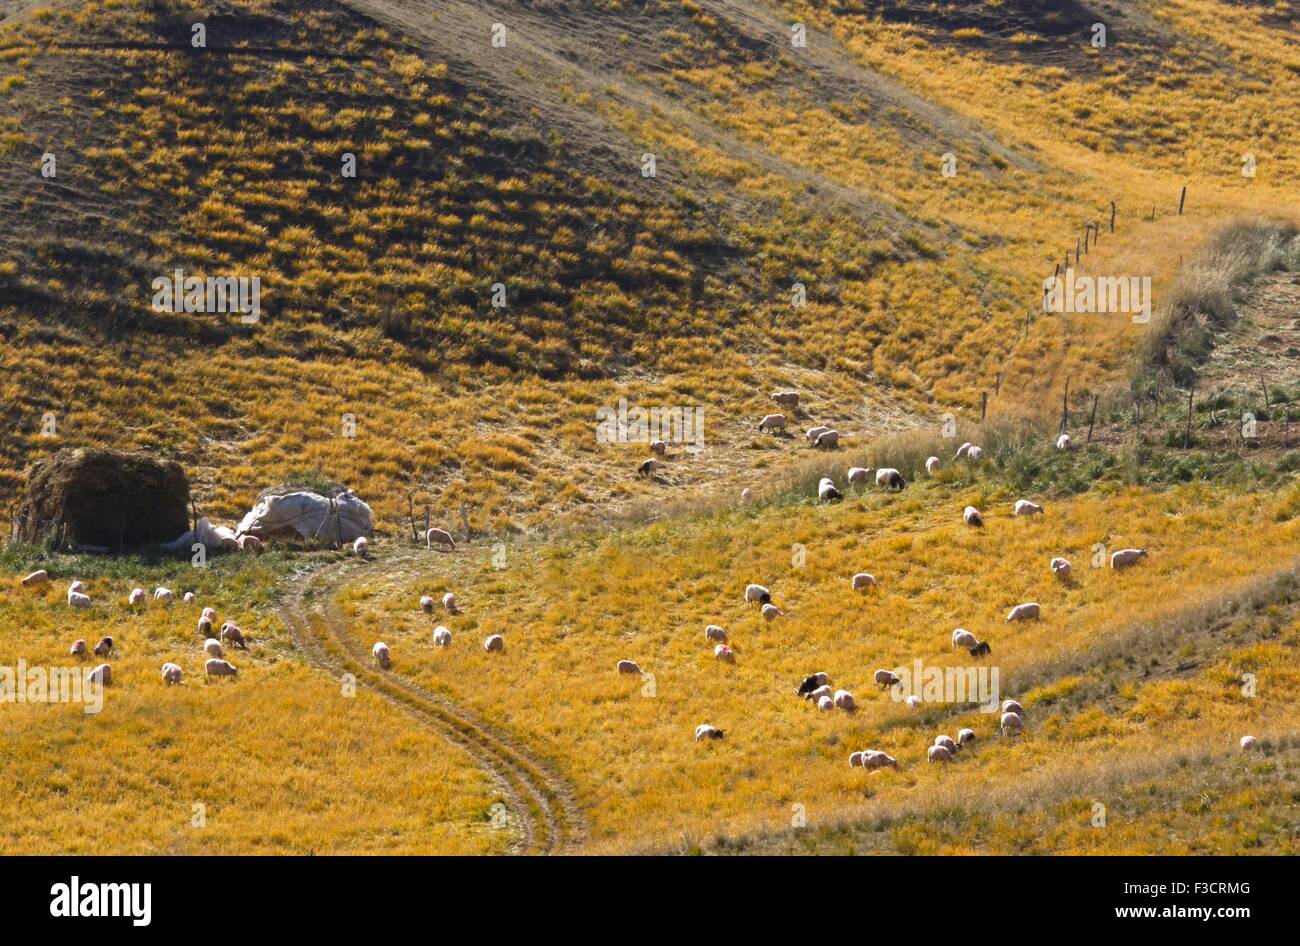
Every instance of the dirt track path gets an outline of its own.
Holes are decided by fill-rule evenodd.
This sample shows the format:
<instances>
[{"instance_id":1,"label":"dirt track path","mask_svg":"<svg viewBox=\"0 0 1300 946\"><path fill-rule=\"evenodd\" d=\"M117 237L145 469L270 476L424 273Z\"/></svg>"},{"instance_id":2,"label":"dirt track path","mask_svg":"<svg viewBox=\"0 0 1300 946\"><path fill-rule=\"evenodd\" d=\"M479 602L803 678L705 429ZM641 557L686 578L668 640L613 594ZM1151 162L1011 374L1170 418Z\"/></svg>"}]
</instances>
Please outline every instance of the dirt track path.
<instances>
[{"instance_id":1,"label":"dirt track path","mask_svg":"<svg viewBox=\"0 0 1300 946\"><path fill-rule=\"evenodd\" d=\"M585 825L573 788L523 746L462 707L407 680L398 673L377 668L365 647L348 633L346 617L336 607L334 591L363 575L369 583L402 581L429 560L410 551L401 551L378 559L340 561L294 576L285 590L278 611L305 657L332 676L354 675L357 685L371 690L467 752L494 781L510 813L511 827L516 833L512 854L554 854L573 849L585 834Z\"/></svg>"}]
</instances>

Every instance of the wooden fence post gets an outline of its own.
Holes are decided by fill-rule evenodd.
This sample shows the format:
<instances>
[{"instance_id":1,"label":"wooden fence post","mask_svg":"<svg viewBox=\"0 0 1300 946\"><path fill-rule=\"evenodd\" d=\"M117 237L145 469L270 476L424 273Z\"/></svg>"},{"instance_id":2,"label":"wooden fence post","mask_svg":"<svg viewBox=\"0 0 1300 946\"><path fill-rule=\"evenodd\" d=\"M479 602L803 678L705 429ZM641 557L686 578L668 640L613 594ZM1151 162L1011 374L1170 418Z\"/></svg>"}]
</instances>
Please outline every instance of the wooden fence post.
<instances>
[{"instance_id":1,"label":"wooden fence post","mask_svg":"<svg viewBox=\"0 0 1300 946\"><path fill-rule=\"evenodd\" d=\"M995 382L995 396L1000 396L1000 385L1002 373L1000 370L996 375Z\"/></svg>"},{"instance_id":2,"label":"wooden fence post","mask_svg":"<svg viewBox=\"0 0 1300 946\"><path fill-rule=\"evenodd\" d=\"M1180 217L1183 213L1183 212L1187 190L1187 186L1184 184L1181 190L1178 213Z\"/></svg>"},{"instance_id":3,"label":"wooden fence post","mask_svg":"<svg viewBox=\"0 0 1300 946\"><path fill-rule=\"evenodd\" d=\"M1263 391L1266 409L1270 409L1271 405L1265 378L1261 373L1261 386Z\"/></svg>"},{"instance_id":4,"label":"wooden fence post","mask_svg":"<svg viewBox=\"0 0 1300 946\"><path fill-rule=\"evenodd\" d=\"M1110 231L1113 235L1115 231L1115 225L1117 208L1115 202L1111 201Z\"/></svg>"},{"instance_id":5,"label":"wooden fence post","mask_svg":"<svg viewBox=\"0 0 1300 946\"><path fill-rule=\"evenodd\" d=\"M1099 395L1094 395L1093 403L1091 411L1088 429L1087 440L1090 443L1092 439L1093 431L1099 399Z\"/></svg>"},{"instance_id":6,"label":"wooden fence post","mask_svg":"<svg viewBox=\"0 0 1300 946\"><path fill-rule=\"evenodd\" d=\"M1063 433L1068 431L1068 399L1070 379L1067 376L1063 397L1063 406L1061 424L1060 429Z\"/></svg>"},{"instance_id":7,"label":"wooden fence post","mask_svg":"<svg viewBox=\"0 0 1300 946\"><path fill-rule=\"evenodd\" d=\"M987 391L982 391L981 418L981 423L985 422L987 405Z\"/></svg>"}]
</instances>

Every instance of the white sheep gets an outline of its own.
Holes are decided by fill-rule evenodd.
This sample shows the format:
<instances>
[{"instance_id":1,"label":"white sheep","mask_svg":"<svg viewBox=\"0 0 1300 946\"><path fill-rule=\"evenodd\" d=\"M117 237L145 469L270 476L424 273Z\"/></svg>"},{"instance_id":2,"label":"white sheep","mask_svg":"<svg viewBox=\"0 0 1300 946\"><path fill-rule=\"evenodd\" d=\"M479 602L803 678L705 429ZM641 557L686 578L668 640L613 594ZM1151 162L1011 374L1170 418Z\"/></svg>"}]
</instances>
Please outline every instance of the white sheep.
<instances>
[{"instance_id":1,"label":"white sheep","mask_svg":"<svg viewBox=\"0 0 1300 946\"><path fill-rule=\"evenodd\" d=\"M641 669L635 661L625 659L617 661L617 672L620 674L641 674Z\"/></svg>"},{"instance_id":2,"label":"white sheep","mask_svg":"<svg viewBox=\"0 0 1300 946\"><path fill-rule=\"evenodd\" d=\"M174 663L168 662L163 664L161 669L164 682L169 685L178 684L182 682L183 674L182 668Z\"/></svg>"},{"instance_id":3,"label":"white sheep","mask_svg":"<svg viewBox=\"0 0 1300 946\"><path fill-rule=\"evenodd\" d=\"M969 442L964 442L957 450L954 456L954 461L966 458L973 445Z\"/></svg>"},{"instance_id":4,"label":"white sheep","mask_svg":"<svg viewBox=\"0 0 1300 946\"><path fill-rule=\"evenodd\" d=\"M830 478L822 478L819 483L818 488L818 495L819 501L825 502L834 501L842 499L842 495Z\"/></svg>"},{"instance_id":5,"label":"white sheep","mask_svg":"<svg viewBox=\"0 0 1300 946\"><path fill-rule=\"evenodd\" d=\"M193 603L195 599L195 593L188 591L183 594L183 602L188 604L189 603Z\"/></svg>"},{"instance_id":6,"label":"white sheep","mask_svg":"<svg viewBox=\"0 0 1300 946\"><path fill-rule=\"evenodd\" d=\"M786 390L774 393L769 397L779 406L793 411L797 410L800 398L799 392Z\"/></svg>"},{"instance_id":7,"label":"white sheep","mask_svg":"<svg viewBox=\"0 0 1300 946\"><path fill-rule=\"evenodd\" d=\"M741 500L742 504L748 504L752 502L753 496L752 490L748 487L745 487L741 493Z\"/></svg>"},{"instance_id":8,"label":"white sheep","mask_svg":"<svg viewBox=\"0 0 1300 946\"><path fill-rule=\"evenodd\" d=\"M204 642L204 651L208 656L220 658L224 656L224 652L220 643L217 639L209 638Z\"/></svg>"},{"instance_id":9,"label":"white sheep","mask_svg":"<svg viewBox=\"0 0 1300 946\"><path fill-rule=\"evenodd\" d=\"M1023 718L1026 714L1022 705L1017 701L1013 699L1008 699L1003 701L1001 708L1003 713L1013 713Z\"/></svg>"},{"instance_id":10,"label":"white sheep","mask_svg":"<svg viewBox=\"0 0 1300 946\"><path fill-rule=\"evenodd\" d=\"M976 507L968 505L963 512L963 518L966 524L975 527L983 527L983 519L981 513Z\"/></svg>"},{"instance_id":11,"label":"white sheep","mask_svg":"<svg viewBox=\"0 0 1300 946\"><path fill-rule=\"evenodd\" d=\"M1072 448L1073 444L1071 436L1067 433L1063 433L1057 438L1056 445L1057 450L1068 450Z\"/></svg>"},{"instance_id":12,"label":"white sheep","mask_svg":"<svg viewBox=\"0 0 1300 946\"><path fill-rule=\"evenodd\" d=\"M958 746L964 746L968 743L977 739L975 732L969 728L963 728L959 730L957 741Z\"/></svg>"},{"instance_id":13,"label":"white sheep","mask_svg":"<svg viewBox=\"0 0 1300 946\"><path fill-rule=\"evenodd\" d=\"M889 670L879 669L874 674L873 678L877 686L883 689L887 689L898 684L901 680L898 676Z\"/></svg>"},{"instance_id":14,"label":"white sheep","mask_svg":"<svg viewBox=\"0 0 1300 946\"><path fill-rule=\"evenodd\" d=\"M951 640L953 649L962 648L968 649L975 646L979 643L974 634L962 628L958 628L953 631Z\"/></svg>"},{"instance_id":15,"label":"white sheep","mask_svg":"<svg viewBox=\"0 0 1300 946\"><path fill-rule=\"evenodd\" d=\"M863 767L869 769L876 769L886 767L891 767L898 768L897 761L886 753L878 750L864 750L862 759Z\"/></svg>"},{"instance_id":16,"label":"white sheep","mask_svg":"<svg viewBox=\"0 0 1300 946\"><path fill-rule=\"evenodd\" d=\"M657 461L653 458L649 458L642 462L637 469L637 475L644 477L650 476L655 470L657 466Z\"/></svg>"},{"instance_id":17,"label":"white sheep","mask_svg":"<svg viewBox=\"0 0 1300 946\"><path fill-rule=\"evenodd\" d=\"M920 696L915 694L907 696L904 702L910 712L915 713L919 711L922 701Z\"/></svg>"},{"instance_id":18,"label":"white sheep","mask_svg":"<svg viewBox=\"0 0 1300 946\"><path fill-rule=\"evenodd\" d=\"M461 613L455 593L449 592L442 597L442 603L447 612L456 616Z\"/></svg>"},{"instance_id":19,"label":"white sheep","mask_svg":"<svg viewBox=\"0 0 1300 946\"><path fill-rule=\"evenodd\" d=\"M488 637L484 642L485 651L490 652L494 652L503 651L504 647L504 639L500 634L495 634Z\"/></svg>"},{"instance_id":20,"label":"white sheep","mask_svg":"<svg viewBox=\"0 0 1300 946\"><path fill-rule=\"evenodd\" d=\"M1027 516L1043 513L1043 506L1028 500L1022 499L1016 501L1014 505L1015 516Z\"/></svg>"},{"instance_id":21,"label":"white sheep","mask_svg":"<svg viewBox=\"0 0 1300 946\"><path fill-rule=\"evenodd\" d=\"M721 660L729 662L734 662L734 652L727 644L719 643L714 647L714 655L715 659Z\"/></svg>"},{"instance_id":22,"label":"white sheep","mask_svg":"<svg viewBox=\"0 0 1300 946\"><path fill-rule=\"evenodd\" d=\"M831 428L824 426L814 426L806 431L805 437L809 443L814 443L821 434L830 430Z\"/></svg>"},{"instance_id":23,"label":"white sheep","mask_svg":"<svg viewBox=\"0 0 1300 946\"><path fill-rule=\"evenodd\" d=\"M819 434L813 444L816 449L829 449L838 447L840 434L839 432L832 429L828 429Z\"/></svg>"},{"instance_id":24,"label":"white sheep","mask_svg":"<svg viewBox=\"0 0 1300 946\"><path fill-rule=\"evenodd\" d=\"M112 637L102 637L93 648L93 653L97 656L107 656L111 655L114 648L114 643Z\"/></svg>"},{"instance_id":25,"label":"white sheep","mask_svg":"<svg viewBox=\"0 0 1300 946\"><path fill-rule=\"evenodd\" d=\"M457 548L453 537L449 531L434 527L427 530L425 534L426 544L426 548L432 548L435 544L447 546L454 552Z\"/></svg>"},{"instance_id":26,"label":"white sheep","mask_svg":"<svg viewBox=\"0 0 1300 946\"><path fill-rule=\"evenodd\" d=\"M818 699L817 704L819 710L824 711L830 711L834 709L834 702L832 697L828 695L823 695Z\"/></svg>"},{"instance_id":27,"label":"white sheep","mask_svg":"<svg viewBox=\"0 0 1300 946\"><path fill-rule=\"evenodd\" d=\"M839 708L849 711L854 711L858 708L856 702L851 692L846 690L837 690L833 696L834 705Z\"/></svg>"},{"instance_id":28,"label":"white sheep","mask_svg":"<svg viewBox=\"0 0 1300 946\"><path fill-rule=\"evenodd\" d=\"M358 536L353 543L353 552L358 556L364 558L368 555L369 542L365 536Z\"/></svg>"},{"instance_id":29,"label":"white sheep","mask_svg":"<svg viewBox=\"0 0 1300 946\"><path fill-rule=\"evenodd\" d=\"M654 440L649 445L651 452L658 456L663 456L666 454L667 444L664 440Z\"/></svg>"},{"instance_id":30,"label":"white sheep","mask_svg":"<svg viewBox=\"0 0 1300 946\"><path fill-rule=\"evenodd\" d=\"M698 742L706 739L719 740L724 738L724 731L708 724L702 724L696 727L695 734L695 740Z\"/></svg>"},{"instance_id":31,"label":"white sheep","mask_svg":"<svg viewBox=\"0 0 1300 946\"><path fill-rule=\"evenodd\" d=\"M1110 560L1112 569L1118 569L1131 566L1135 564L1140 560L1148 555L1147 550L1143 549L1123 549L1112 554Z\"/></svg>"},{"instance_id":32,"label":"white sheep","mask_svg":"<svg viewBox=\"0 0 1300 946\"><path fill-rule=\"evenodd\" d=\"M92 684L97 684L104 686L111 684L112 678L112 670L110 664L104 663L97 666L90 671L86 678L87 683Z\"/></svg>"},{"instance_id":33,"label":"white sheep","mask_svg":"<svg viewBox=\"0 0 1300 946\"><path fill-rule=\"evenodd\" d=\"M372 647L372 655L380 667L386 669L390 666L391 662L390 650L388 646L385 642L380 641L375 643Z\"/></svg>"},{"instance_id":34,"label":"white sheep","mask_svg":"<svg viewBox=\"0 0 1300 946\"><path fill-rule=\"evenodd\" d=\"M153 592L153 598L166 604L170 604L174 599L173 593L170 589L159 587Z\"/></svg>"},{"instance_id":35,"label":"white sheep","mask_svg":"<svg viewBox=\"0 0 1300 946\"><path fill-rule=\"evenodd\" d=\"M765 620L773 620L779 617L783 616L783 612L773 604L769 603L762 604L761 614Z\"/></svg>"},{"instance_id":36,"label":"white sheep","mask_svg":"<svg viewBox=\"0 0 1300 946\"><path fill-rule=\"evenodd\" d=\"M70 650L70 655L76 657L81 657L85 656L87 649L86 641L83 639L77 639L72 643Z\"/></svg>"},{"instance_id":37,"label":"white sheep","mask_svg":"<svg viewBox=\"0 0 1300 946\"><path fill-rule=\"evenodd\" d=\"M761 432L772 430L779 430L784 431L786 426L786 417L782 414L777 413L765 415L761 420L757 428Z\"/></svg>"},{"instance_id":38,"label":"white sheep","mask_svg":"<svg viewBox=\"0 0 1300 946\"><path fill-rule=\"evenodd\" d=\"M852 576L851 582L852 590L856 591L877 585L876 579L870 573L858 573Z\"/></svg>"},{"instance_id":39,"label":"white sheep","mask_svg":"<svg viewBox=\"0 0 1300 946\"><path fill-rule=\"evenodd\" d=\"M33 572L24 577L21 581L22 586L27 587L33 587L37 585L44 584L50 580L48 571L42 569Z\"/></svg>"},{"instance_id":40,"label":"white sheep","mask_svg":"<svg viewBox=\"0 0 1300 946\"><path fill-rule=\"evenodd\" d=\"M893 468L881 468L876 471L875 480L877 487L881 488L894 489L900 491L906 487L906 482L897 469Z\"/></svg>"},{"instance_id":41,"label":"white sheep","mask_svg":"<svg viewBox=\"0 0 1300 946\"><path fill-rule=\"evenodd\" d=\"M1012 608L1005 621L1009 622L1020 620L1039 618L1041 609L1038 603L1030 602L1020 604Z\"/></svg>"},{"instance_id":42,"label":"white sheep","mask_svg":"<svg viewBox=\"0 0 1300 946\"><path fill-rule=\"evenodd\" d=\"M236 676L238 672L236 667L232 664L225 660L216 658L210 658L205 661L205 677L209 679L214 676Z\"/></svg>"},{"instance_id":43,"label":"white sheep","mask_svg":"<svg viewBox=\"0 0 1300 946\"><path fill-rule=\"evenodd\" d=\"M86 594L74 591L69 591L67 600L69 606L75 609L82 609L92 607L92 599Z\"/></svg>"},{"instance_id":44,"label":"white sheep","mask_svg":"<svg viewBox=\"0 0 1300 946\"><path fill-rule=\"evenodd\" d=\"M937 762L949 762L953 761L954 754L947 747L940 745L933 745L928 748L927 758L928 762L932 763Z\"/></svg>"},{"instance_id":45,"label":"white sheep","mask_svg":"<svg viewBox=\"0 0 1300 946\"><path fill-rule=\"evenodd\" d=\"M1250 735L1246 735L1241 738L1239 745L1241 751L1249 751L1255 749L1258 744L1256 737Z\"/></svg>"},{"instance_id":46,"label":"white sheep","mask_svg":"<svg viewBox=\"0 0 1300 946\"><path fill-rule=\"evenodd\" d=\"M1064 580L1070 577L1072 570L1072 566L1070 562L1064 558L1060 557L1053 557L1050 562L1050 569L1056 577Z\"/></svg>"},{"instance_id":47,"label":"white sheep","mask_svg":"<svg viewBox=\"0 0 1300 946\"><path fill-rule=\"evenodd\" d=\"M705 627L706 640L712 642L720 642L724 643L728 642L728 636L726 632L722 627L715 625L709 625Z\"/></svg>"},{"instance_id":48,"label":"white sheep","mask_svg":"<svg viewBox=\"0 0 1300 946\"><path fill-rule=\"evenodd\" d=\"M75 580L69 584L68 593L84 593L85 589L83 582L79 580Z\"/></svg>"},{"instance_id":49,"label":"white sheep","mask_svg":"<svg viewBox=\"0 0 1300 946\"><path fill-rule=\"evenodd\" d=\"M850 467L847 472L847 480L850 484L857 485L863 485L869 483L875 471L870 468Z\"/></svg>"},{"instance_id":50,"label":"white sheep","mask_svg":"<svg viewBox=\"0 0 1300 946\"><path fill-rule=\"evenodd\" d=\"M137 587L132 590L128 597L128 605L133 607L144 603L145 599L145 593L143 589Z\"/></svg>"},{"instance_id":51,"label":"white sheep","mask_svg":"<svg viewBox=\"0 0 1300 946\"><path fill-rule=\"evenodd\" d=\"M432 613L435 603L431 596L426 595L419 598L419 605L422 611L426 613Z\"/></svg>"},{"instance_id":52,"label":"white sheep","mask_svg":"<svg viewBox=\"0 0 1300 946\"><path fill-rule=\"evenodd\" d=\"M452 638L451 632L445 626L439 626L435 628L433 637L435 646L442 647L450 646Z\"/></svg>"},{"instance_id":53,"label":"white sheep","mask_svg":"<svg viewBox=\"0 0 1300 946\"><path fill-rule=\"evenodd\" d=\"M958 744L950 737L945 734L935 737L934 746L941 746L949 750L949 752L955 754L958 750Z\"/></svg>"},{"instance_id":54,"label":"white sheep","mask_svg":"<svg viewBox=\"0 0 1300 946\"><path fill-rule=\"evenodd\" d=\"M212 607L205 607L201 613L203 617L214 623L216 622L217 612Z\"/></svg>"},{"instance_id":55,"label":"white sheep","mask_svg":"<svg viewBox=\"0 0 1300 946\"><path fill-rule=\"evenodd\" d=\"M756 603L766 604L770 602L771 598L770 592L763 586L756 584L750 584L745 587L744 599L747 604Z\"/></svg>"},{"instance_id":56,"label":"white sheep","mask_svg":"<svg viewBox=\"0 0 1300 946\"><path fill-rule=\"evenodd\" d=\"M1004 712L1000 719L1000 726L1004 736L1021 732L1023 729L1023 722L1022 717L1015 713Z\"/></svg>"},{"instance_id":57,"label":"white sheep","mask_svg":"<svg viewBox=\"0 0 1300 946\"><path fill-rule=\"evenodd\" d=\"M937 456L929 456L925 463L925 468L927 473L932 475L941 467L941 462Z\"/></svg>"},{"instance_id":58,"label":"white sheep","mask_svg":"<svg viewBox=\"0 0 1300 946\"><path fill-rule=\"evenodd\" d=\"M816 704L824 697L833 697L833 691L830 685L825 683L818 686L806 695L806 699Z\"/></svg>"},{"instance_id":59,"label":"white sheep","mask_svg":"<svg viewBox=\"0 0 1300 946\"><path fill-rule=\"evenodd\" d=\"M969 449L966 455L966 459L973 461L982 461L984 457L984 451L982 447L973 445Z\"/></svg>"},{"instance_id":60,"label":"white sheep","mask_svg":"<svg viewBox=\"0 0 1300 946\"><path fill-rule=\"evenodd\" d=\"M241 629L232 623L227 622L221 625L218 635L218 639L227 642L241 650L247 650L247 640Z\"/></svg>"}]
</instances>

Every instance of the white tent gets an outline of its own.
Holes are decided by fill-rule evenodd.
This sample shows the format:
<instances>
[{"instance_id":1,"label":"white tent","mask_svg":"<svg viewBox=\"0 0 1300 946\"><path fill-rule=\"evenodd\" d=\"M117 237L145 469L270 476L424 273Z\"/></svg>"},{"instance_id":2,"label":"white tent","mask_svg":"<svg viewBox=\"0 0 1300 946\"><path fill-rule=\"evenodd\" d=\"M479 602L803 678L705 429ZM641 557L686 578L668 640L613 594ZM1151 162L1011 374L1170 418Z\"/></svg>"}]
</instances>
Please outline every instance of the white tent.
<instances>
[{"instance_id":1,"label":"white tent","mask_svg":"<svg viewBox=\"0 0 1300 946\"><path fill-rule=\"evenodd\" d=\"M346 544L361 536L370 536L372 528L371 509L349 489L331 498L309 490L302 489L263 495L239 524L235 532L240 535L250 534L260 539L286 538L337 540Z\"/></svg>"}]
</instances>

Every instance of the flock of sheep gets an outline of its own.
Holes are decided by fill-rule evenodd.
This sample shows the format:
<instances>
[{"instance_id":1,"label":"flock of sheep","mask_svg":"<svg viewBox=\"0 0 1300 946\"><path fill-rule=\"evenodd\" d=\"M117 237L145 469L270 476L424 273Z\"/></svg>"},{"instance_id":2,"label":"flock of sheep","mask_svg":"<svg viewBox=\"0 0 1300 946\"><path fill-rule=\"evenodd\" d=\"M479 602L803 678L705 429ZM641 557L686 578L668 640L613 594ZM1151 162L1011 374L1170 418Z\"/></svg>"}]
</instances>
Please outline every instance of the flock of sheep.
<instances>
[{"instance_id":1,"label":"flock of sheep","mask_svg":"<svg viewBox=\"0 0 1300 946\"><path fill-rule=\"evenodd\" d=\"M223 643L241 650L247 650L247 639L239 627L231 622L223 623L215 637L212 629L217 616L215 609L205 606L197 623L198 635L204 638L203 651L206 656L204 670L206 678L236 676L238 668L224 659ZM69 607L77 609L89 608L94 604L81 581L73 580L67 589L67 602ZM94 667L87 675L87 682L108 686L112 681L112 665L105 662ZM177 662L167 661L161 667L162 680L169 685L180 684L185 673ZM94 646L92 652L96 657L111 657L116 650L113 637L104 636ZM47 571L43 569L31 573L22 579L23 587L36 587L46 585L51 580ZM128 606L136 610L145 605L148 597L142 588L134 588L127 597ZM159 587L151 595L155 602L168 606L172 604L175 596L170 589ZM77 638L70 647L70 655L82 660L87 654L87 641ZM185 592L182 600L189 605L195 601L194 592Z\"/></svg>"}]
</instances>

